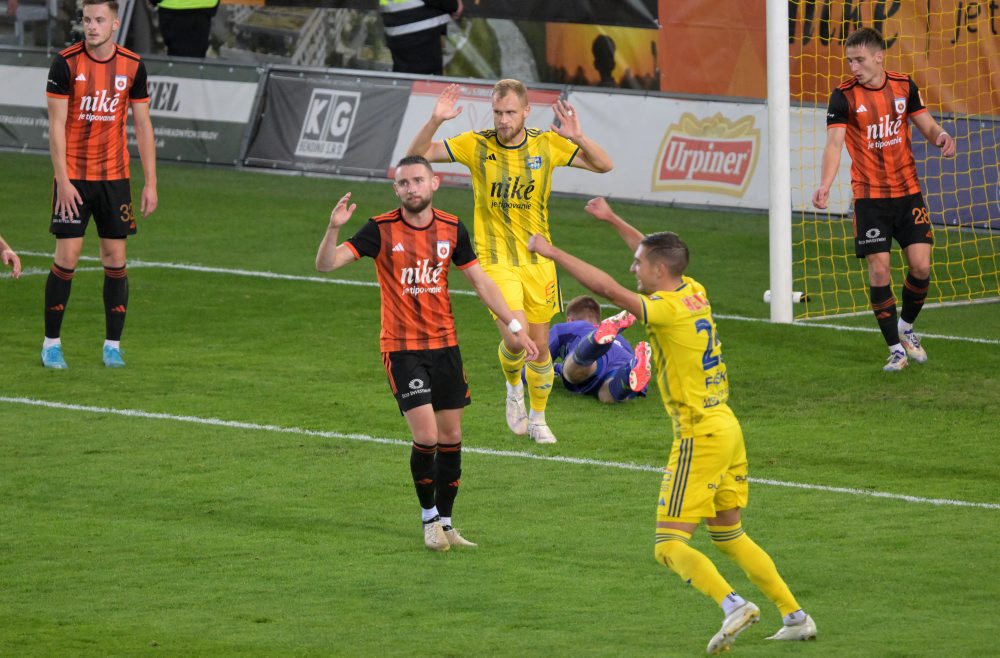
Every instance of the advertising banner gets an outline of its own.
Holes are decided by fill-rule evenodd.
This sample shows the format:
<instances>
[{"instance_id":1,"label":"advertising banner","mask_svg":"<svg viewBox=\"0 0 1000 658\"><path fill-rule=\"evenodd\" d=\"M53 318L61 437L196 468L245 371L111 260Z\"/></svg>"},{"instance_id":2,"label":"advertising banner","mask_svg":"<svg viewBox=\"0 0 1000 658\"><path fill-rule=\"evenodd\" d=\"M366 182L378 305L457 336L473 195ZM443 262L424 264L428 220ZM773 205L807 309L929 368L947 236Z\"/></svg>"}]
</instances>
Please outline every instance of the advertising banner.
<instances>
[{"instance_id":1,"label":"advertising banner","mask_svg":"<svg viewBox=\"0 0 1000 658\"><path fill-rule=\"evenodd\" d=\"M255 113L260 119L251 136L245 159L245 165L364 176L383 176L390 166L410 92L410 82L387 78L300 71L276 68L269 70L260 109Z\"/></svg>"},{"instance_id":2,"label":"advertising banner","mask_svg":"<svg viewBox=\"0 0 1000 658\"><path fill-rule=\"evenodd\" d=\"M207 163L238 164L244 130L250 119L260 72L255 66L207 63L201 64L177 63L155 57L143 58L147 69L150 101L158 159ZM45 87L51 59L47 53L0 49L0 78L5 82L0 88L0 147L48 152L48 120ZM133 126L130 120L127 128L132 154L137 155Z\"/></svg>"},{"instance_id":3,"label":"advertising banner","mask_svg":"<svg viewBox=\"0 0 1000 658\"><path fill-rule=\"evenodd\" d=\"M548 23L546 27L546 58L550 78L567 84L656 90L660 83L656 57L658 32L654 30L591 25Z\"/></svg>"},{"instance_id":4,"label":"advertising banner","mask_svg":"<svg viewBox=\"0 0 1000 658\"><path fill-rule=\"evenodd\" d=\"M652 96L627 95L593 92L573 92L568 100L580 111L581 123L588 137L604 147L615 161L614 170L601 175L575 169L556 172L553 190L583 194L603 194L635 200L760 209L768 208L766 140L767 114L763 105L679 100Z\"/></svg>"}]
</instances>

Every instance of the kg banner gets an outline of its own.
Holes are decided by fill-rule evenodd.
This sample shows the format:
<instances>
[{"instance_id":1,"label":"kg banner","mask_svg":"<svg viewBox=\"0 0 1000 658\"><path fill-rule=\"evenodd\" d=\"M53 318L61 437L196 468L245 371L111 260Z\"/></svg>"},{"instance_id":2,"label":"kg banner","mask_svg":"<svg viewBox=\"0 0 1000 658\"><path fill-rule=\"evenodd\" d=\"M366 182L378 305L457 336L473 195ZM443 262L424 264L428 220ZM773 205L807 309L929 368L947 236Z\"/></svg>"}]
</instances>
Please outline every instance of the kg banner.
<instances>
[{"instance_id":1,"label":"kg banner","mask_svg":"<svg viewBox=\"0 0 1000 658\"><path fill-rule=\"evenodd\" d=\"M323 73L274 68L269 71L262 100L256 114L260 120L252 133L244 163L249 166L315 171L329 173L383 177L390 167L393 150L410 94L411 82L379 77L360 78L356 75Z\"/></svg>"}]
</instances>

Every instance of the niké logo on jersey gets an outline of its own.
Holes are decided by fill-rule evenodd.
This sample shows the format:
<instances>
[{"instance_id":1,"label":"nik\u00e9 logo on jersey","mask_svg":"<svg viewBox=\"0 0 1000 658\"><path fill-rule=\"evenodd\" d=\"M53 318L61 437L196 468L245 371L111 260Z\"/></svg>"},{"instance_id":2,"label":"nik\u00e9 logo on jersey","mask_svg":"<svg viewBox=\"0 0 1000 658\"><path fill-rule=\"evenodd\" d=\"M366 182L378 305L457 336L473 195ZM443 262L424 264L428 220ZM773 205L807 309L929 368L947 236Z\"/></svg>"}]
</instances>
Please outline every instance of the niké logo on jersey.
<instances>
[{"instance_id":1,"label":"nik\u00e9 logo on jersey","mask_svg":"<svg viewBox=\"0 0 1000 658\"><path fill-rule=\"evenodd\" d=\"M342 159L348 148L349 139L361 100L361 94L357 92L318 88L314 89L306 111L295 152L296 156L330 159Z\"/></svg>"}]
</instances>

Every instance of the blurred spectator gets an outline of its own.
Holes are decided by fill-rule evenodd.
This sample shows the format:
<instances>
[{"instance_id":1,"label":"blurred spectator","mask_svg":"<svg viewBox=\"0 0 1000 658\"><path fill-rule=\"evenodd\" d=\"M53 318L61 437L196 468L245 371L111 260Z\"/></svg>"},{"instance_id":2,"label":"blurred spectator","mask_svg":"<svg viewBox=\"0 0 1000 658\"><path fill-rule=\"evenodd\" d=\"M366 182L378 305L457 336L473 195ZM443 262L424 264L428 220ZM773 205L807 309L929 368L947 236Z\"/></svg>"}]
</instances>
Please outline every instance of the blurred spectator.
<instances>
[{"instance_id":1,"label":"blurred spectator","mask_svg":"<svg viewBox=\"0 0 1000 658\"><path fill-rule=\"evenodd\" d=\"M601 34L595 38L592 45L592 53L594 57L594 65L600 76L600 80L597 86L608 87L613 87L617 86L616 82L612 74L616 65L615 56L616 48L614 40L610 36Z\"/></svg>"},{"instance_id":2,"label":"blurred spectator","mask_svg":"<svg viewBox=\"0 0 1000 658\"><path fill-rule=\"evenodd\" d=\"M218 10L219 0L150 0L157 8L159 27L169 56L204 58L207 53L212 20Z\"/></svg>"},{"instance_id":3,"label":"blurred spectator","mask_svg":"<svg viewBox=\"0 0 1000 658\"><path fill-rule=\"evenodd\" d=\"M443 75L443 51L441 41L450 20L458 20L463 10L463 0L379 0L379 10L383 21L387 45L392 55L394 72L433 75Z\"/></svg>"}]
</instances>

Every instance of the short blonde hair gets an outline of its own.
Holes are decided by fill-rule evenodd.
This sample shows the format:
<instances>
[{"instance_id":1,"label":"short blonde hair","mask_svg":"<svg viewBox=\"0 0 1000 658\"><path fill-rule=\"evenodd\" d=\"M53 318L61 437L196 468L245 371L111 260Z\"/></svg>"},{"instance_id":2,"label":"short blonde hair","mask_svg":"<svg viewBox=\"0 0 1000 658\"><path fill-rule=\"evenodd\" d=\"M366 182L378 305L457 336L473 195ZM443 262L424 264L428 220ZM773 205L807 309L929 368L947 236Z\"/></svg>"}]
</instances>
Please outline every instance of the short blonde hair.
<instances>
[{"instance_id":1,"label":"short blonde hair","mask_svg":"<svg viewBox=\"0 0 1000 658\"><path fill-rule=\"evenodd\" d=\"M511 93L515 94L524 105L528 105L528 98L526 86L521 81L514 79L501 79L494 85L492 95L497 98L502 98Z\"/></svg>"}]
</instances>

